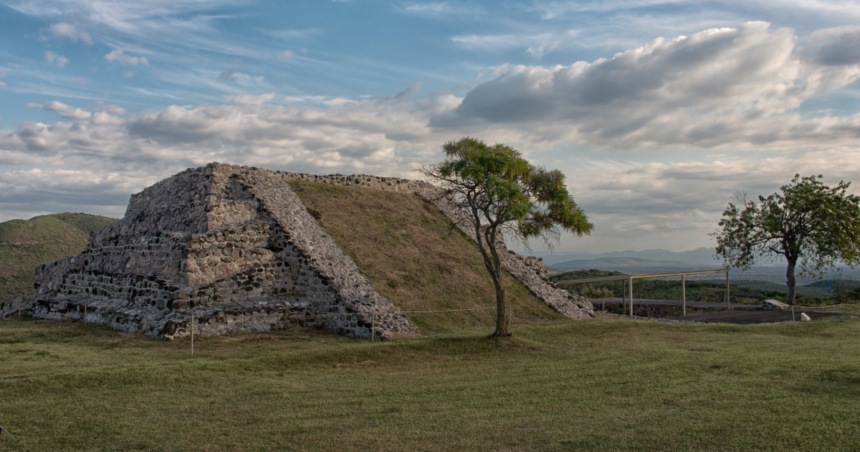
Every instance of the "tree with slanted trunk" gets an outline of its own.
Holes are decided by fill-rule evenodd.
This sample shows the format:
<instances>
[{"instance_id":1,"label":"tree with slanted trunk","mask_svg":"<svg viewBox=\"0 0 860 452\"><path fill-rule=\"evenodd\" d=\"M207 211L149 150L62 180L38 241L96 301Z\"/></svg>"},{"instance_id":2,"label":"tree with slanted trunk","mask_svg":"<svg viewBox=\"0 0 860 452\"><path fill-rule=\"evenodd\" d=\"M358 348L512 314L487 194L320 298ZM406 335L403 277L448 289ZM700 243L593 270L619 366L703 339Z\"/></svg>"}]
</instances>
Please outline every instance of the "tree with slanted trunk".
<instances>
[{"instance_id":1,"label":"tree with slanted trunk","mask_svg":"<svg viewBox=\"0 0 860 452\"><path fill-rule=\"evenodd\" d=\"M719 224L723 229L712 234L717 240L716 254L729 266L746 270L759 259L777 255L783 255L787 262L786 274L788 291L787 302L793 305L796 297L796 284L795 273L800 263L800 274L806 276L820 276L839 261L852 267L860 263L860 197L846 193L850 183L840 182L834 189L824 185L820 180L823 176L802 177L795 175L790 184L781 187L781 193L775 193L767 197L759 196L758 203L741 196L743 210L730 202Z\"/></svg>"},{"instance_id":2,"label":"tree with slanted trunk","mask_svg":"<svg viewBox=\"0 0 860 452\"><path fill-rule=\"evenodd\" d=\"M509 336L501 262L496 243L506 236L516 239L527 245L527 240L535 238L544 240L548 245L559 238L561 229L580 235L589 234L593 226L569 194L564 183L565 176L559 171L533 166L514 149L502 144L490 146L474 138L466 137L456 142L449 142L442 146L448 158L442 163L421 167L418 171L440 184L446 195L470 218L478 246L495 288L497 315L494 337Z\"/></svg>"}]
</instances>

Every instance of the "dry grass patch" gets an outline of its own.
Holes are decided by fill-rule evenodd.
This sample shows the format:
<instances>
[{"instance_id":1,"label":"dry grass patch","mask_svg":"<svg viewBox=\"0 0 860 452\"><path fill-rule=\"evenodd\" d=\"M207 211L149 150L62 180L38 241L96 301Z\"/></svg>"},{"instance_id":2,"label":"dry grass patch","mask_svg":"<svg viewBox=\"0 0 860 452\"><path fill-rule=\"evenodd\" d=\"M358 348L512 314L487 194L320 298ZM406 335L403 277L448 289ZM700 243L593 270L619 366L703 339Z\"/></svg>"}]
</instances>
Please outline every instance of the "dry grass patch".
<instances>
[{"instance_id":1,"label":"dry grass patch","mask_svg":"<svg viewBox=\"0 0 860 452\"><path fill-rule=\"evenodd\" d=\"M343 187L292 180L290 185L311 213L353 259L379 292L404 311L426 311L487 308L483 310L436 313L406 313L424 334L429 334L479 326L491 326L495 319L495 292L476 244L458 230L452 229L450 221L432 204L415 195L352 187ZM505 273L506 300L513 305L514 324L527 324L563 318L532 294L517 280Z\"/></svg>"}]
</instances>

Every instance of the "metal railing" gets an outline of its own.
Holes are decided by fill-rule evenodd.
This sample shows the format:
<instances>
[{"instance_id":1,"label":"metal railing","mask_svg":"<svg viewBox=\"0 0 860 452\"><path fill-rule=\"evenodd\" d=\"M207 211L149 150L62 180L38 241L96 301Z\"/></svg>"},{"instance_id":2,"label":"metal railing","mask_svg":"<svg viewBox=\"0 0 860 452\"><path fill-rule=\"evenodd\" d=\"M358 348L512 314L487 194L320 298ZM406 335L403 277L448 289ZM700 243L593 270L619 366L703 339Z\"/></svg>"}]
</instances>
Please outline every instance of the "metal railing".
<instances>
[{"instance_id":1,"label":"metal railing","mask_svg":"<svg viewBox=\"0 0 860 452\"><path fill-rule=\"evenodd\" d=\"M715 270L703 270L680 272L637 274L629 274L595 278L590 278L573 280L557 281L555 282L560 285L567 284L577 284L616 281L623 281L623 298L625 305L627 302L627 297L629 294L629 315L633 317L633 280L680 276L682 284L682 314L686 316L686 276L725 272L726 276L726 288L725 301L727 309L731 309L730 300L729 268L724 268Z\"/></svg>"}]
</instances>

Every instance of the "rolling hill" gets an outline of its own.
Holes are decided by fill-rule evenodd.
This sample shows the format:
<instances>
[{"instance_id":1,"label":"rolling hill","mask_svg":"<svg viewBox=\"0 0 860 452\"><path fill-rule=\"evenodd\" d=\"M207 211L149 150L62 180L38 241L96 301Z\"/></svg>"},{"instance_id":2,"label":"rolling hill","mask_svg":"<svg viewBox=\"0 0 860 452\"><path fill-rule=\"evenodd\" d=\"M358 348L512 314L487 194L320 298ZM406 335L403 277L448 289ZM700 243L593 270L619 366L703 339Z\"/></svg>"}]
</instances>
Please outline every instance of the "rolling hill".
<instances>
[{"instance_id":1,"label":"rolling hill","mask_svg":"<svg viewBox=\"0 0 860 452\"><path fill-rule=\"evenodd\" d=\"M90 232L106 226L119 220L110 218L79 213L63 213L35 217L28 220L12 220L0 223L0 302L9 300L32 293L35 269L38 265L80 253L86 248Z\"/></svg>"}]
</instances>

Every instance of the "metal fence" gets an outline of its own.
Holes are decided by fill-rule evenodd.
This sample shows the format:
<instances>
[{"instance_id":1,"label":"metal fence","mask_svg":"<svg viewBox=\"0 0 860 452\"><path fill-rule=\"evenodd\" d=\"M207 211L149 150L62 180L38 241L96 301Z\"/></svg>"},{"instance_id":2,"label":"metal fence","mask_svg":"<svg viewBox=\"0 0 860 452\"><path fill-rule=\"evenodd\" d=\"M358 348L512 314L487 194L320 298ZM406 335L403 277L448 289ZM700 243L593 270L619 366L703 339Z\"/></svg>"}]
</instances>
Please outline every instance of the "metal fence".
<instances>
[{"instance_id":1,"label":"metal fence","mask_svg":"<svg viewBox=\"0 0 860 452\"><path fill-rule=\"evenodd\" d=\"M682 272L657 273L643 274L631 274L594 278L579 279L575 280L556 281L557 284L562 285L578 284L602 282L617 281L624 281L624 303L627 304L629 294L629 315L633 317L633 279L645 279L660 278L680 276L682 285L682 305L683 315L686 315L686 276L716 273L726 273L726 286L725 301L727 309L731 309L730 299L729 268L714 270L702 270Z\"/></svg>"}]
</instances>

